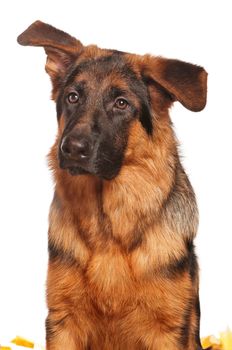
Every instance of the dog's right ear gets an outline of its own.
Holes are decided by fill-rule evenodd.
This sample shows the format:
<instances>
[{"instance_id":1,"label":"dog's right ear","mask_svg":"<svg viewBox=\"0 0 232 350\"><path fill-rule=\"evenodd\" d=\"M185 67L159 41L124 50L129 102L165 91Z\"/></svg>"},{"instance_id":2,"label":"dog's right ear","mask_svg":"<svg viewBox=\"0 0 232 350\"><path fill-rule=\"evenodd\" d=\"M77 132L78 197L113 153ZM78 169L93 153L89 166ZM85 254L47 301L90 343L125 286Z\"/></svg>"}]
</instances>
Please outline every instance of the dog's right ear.
<instances>
[{"instance_id":1,"label":"dog's right ear","mask_svg":"<svg viewBox=\"0 0 232 350\"><path fill-rule=\"evenodd\" d=\"M43 46L47 55L47 60L45 68L47 73L50 75L53 84L53 88L56 90L60 80L64 77L68 69L82 51L84 47L81 42L76 39L68 34L49 25L40 21L36 21L23 32L17 39L18 43L25 46Z\"/></svg>"}]
</instances>

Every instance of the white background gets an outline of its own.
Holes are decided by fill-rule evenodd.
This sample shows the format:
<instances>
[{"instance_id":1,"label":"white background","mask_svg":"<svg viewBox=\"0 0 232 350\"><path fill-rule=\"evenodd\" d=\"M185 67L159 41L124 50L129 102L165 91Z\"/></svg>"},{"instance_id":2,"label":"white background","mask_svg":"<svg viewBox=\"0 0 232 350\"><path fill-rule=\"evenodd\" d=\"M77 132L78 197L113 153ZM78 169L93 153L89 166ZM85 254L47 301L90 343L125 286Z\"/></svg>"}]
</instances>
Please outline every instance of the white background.
<instances>
[{"instance_id":1,"label":"white background","mask_svg":"<svg viewBox=\"0 0 232 350\"><path fill-rule=\"evenodd\" d=\"M44 320L46 315L45 298L45 284L47 260L47 217L53 189L51 177L46 164L46 155L54 140L56 129L56 116L54 103L50 99L50 81L44 70L45 56L42 48L20 47L16 42L16 37L34 21L40 19L68 32L87 44L95 43L103 47L138 53L150 53L183 60L204 66L209 73L208 102L206 109L199 113L193 113L176 103L171 112L176 132L180 141L184 165L196 192L200 211L200 224L198 237L196 242L201 268L201 280L200 289L202 314L201 325L201 335L220 332L228 326L232 327L232 281L231 277L232 261L232 225L231 221L232 177L231 163L232 141L231 83L232 79L232 59L231 48L232 40L231 10L228 1L145 1L77 1L21 1L0 2L0 29L1 42L0 87L1 91L0 140L0 206L0 340L14 337L17 333L44 343Z\"/></svg>"}]
</instances>

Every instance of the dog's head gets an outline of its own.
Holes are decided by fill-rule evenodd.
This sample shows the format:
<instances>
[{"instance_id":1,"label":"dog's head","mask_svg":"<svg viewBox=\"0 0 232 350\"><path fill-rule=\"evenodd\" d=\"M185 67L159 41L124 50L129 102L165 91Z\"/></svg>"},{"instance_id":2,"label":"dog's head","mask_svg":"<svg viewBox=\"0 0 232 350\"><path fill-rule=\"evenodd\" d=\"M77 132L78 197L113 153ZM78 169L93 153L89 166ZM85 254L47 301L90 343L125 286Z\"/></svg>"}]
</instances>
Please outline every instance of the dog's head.
<instances>
[{"instance_id":1,"label":"dog's head","mask_svg":"<svg viewBox=\"0 0 232 350\"><path fill-rule=\"evenodd\" d=\"M90 173L105 179L112 179L118 174L124 160L130 129L135 122L140 125L147 138L155 137L156 127L154 115L160 116L167 111L173 101L178 100L187 108L193 111L199 111L204 108L206 101L206 86L207 74L204 69L198 66L176 60L158 57L134 55L113 50L100 49L95 46L84 46L75 38L43 22L37 21L18 37L18 42L23 45L43 46L47 55L46 71L50 75L53 86L53 97L57 105L57 115L59 126L58 156L60 167L67 170L73 175Z\"/></svg>"}]
</instances>

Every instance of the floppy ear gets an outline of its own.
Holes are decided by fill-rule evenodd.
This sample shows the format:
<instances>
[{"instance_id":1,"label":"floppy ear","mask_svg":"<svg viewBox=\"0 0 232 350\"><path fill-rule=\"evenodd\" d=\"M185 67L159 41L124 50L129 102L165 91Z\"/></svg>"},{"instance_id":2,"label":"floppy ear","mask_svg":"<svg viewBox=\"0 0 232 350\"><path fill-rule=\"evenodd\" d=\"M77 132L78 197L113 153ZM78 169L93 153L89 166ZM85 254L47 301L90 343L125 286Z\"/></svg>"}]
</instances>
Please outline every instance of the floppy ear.
<instances>
[{"instance_id":1,"label":"floppy ear","mask_svg":"<svg viewBox=\"0 0 232 350\"><path fill-rule=\"evenodd\" d=\"M207 84L207 73L202 67L174 59L167 59L160 57L153 57L148 55L143 57L142 68L142 73L148 80L152 80L158 83L166 90L173 100L177 100L182 103L183 106L192 111L200 111L206 106Z\"/></svg>"},{"instance_id":2,"label":"floppy ear","mask_svg":"<svg viewBox=\"0 0 232 350\"><path fill-rule=\"evenodd\" d=\"M43 46L47 55L47 60L45 68L47 72L50 76L54 87L65 74L70 65L74 62L83 49L81 42L76 39L68 34L49 25L40 21L36 21L23 32L17 39L18 43L25 46Z\"/></svg>"}]
</instances>

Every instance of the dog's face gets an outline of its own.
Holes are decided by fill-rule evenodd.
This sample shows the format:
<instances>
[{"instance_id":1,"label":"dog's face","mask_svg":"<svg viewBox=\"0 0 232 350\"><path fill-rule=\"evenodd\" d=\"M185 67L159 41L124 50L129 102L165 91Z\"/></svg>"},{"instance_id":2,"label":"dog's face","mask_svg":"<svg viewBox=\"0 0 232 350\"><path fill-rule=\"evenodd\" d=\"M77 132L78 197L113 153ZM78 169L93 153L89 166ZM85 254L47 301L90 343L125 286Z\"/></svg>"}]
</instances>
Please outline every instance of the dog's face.
<instances>
[{"instance_id":1,"label":"dog's face","mask_svg":"<svg viewBox=\"0 0 232 350\"><path fill-rule=\"evenodd\" d=\"M63 117L63 131L60 138L59 155L59 159L61 168L66 169L73 175L90 173L106 179L110 179L116 176L121 167L129 133L130 125L134 120L139 119L142 125L145 129L148 135L152 133L152 123L150 114L149 99L146 86L142 80L137 77L135 73L128 65L122 53L108 51L101 56L83 60L74 65L69 72L66 77L62 87L59 91L57 102L58 119Z\"/></svg>"},{"instance_id":2,"label":"dog's face","mask_svg":"<svg viewBox=\"0 0 232 350\"><path fill-rule=\"evenodd\" d=\"M105 179L112 179L118 174L123 163L131 127L136 120L148 138L154 137L156 126L154 120L154 113L158 116L167 111L173 101L178 100L187 108L194 111L198 111L205 107L206 99L206 79L207 75L203 68L187 63L176 60L170 60L159 57L133 55L117 51L100 49L95 46L83 46L78 40L63 32L41 22L37 21L24 32L18 39L19 43L23 45L43 46L47 54L46 70L50 76L53 84L53 96L57 104L57 115L59 124L57 157L61 168L67 170L71 175L92 174Z\"/></svg>"}]
</instances>

